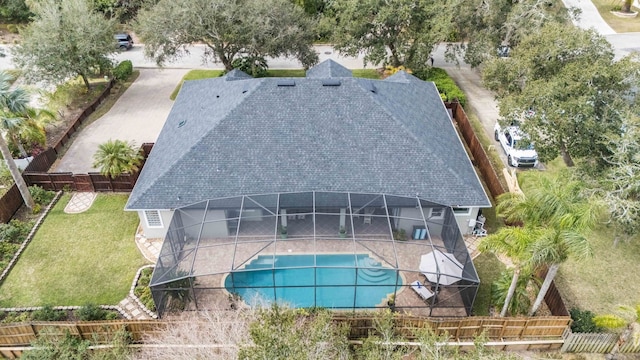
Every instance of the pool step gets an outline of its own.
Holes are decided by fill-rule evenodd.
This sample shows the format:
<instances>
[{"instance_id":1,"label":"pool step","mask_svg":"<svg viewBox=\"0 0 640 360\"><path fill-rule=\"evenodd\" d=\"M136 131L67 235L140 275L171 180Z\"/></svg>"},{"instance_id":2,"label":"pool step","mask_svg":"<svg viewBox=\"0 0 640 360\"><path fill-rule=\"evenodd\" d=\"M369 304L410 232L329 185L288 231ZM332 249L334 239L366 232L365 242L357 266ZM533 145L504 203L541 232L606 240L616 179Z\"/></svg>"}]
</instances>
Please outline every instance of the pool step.
<instances>
[{"instance_id":1,"label":"pool step","mask_svg":"<svg viewBox=\"0 0 640 360\"><path fill-rule=\"evenodd\" d=\"M373 283L379 283L385 281L389 278L389 274L386 270L390 269L383 268L381 263L371 258L367 257L358 261L358 277L366 281Z\"/></svg>"}]
</instances>

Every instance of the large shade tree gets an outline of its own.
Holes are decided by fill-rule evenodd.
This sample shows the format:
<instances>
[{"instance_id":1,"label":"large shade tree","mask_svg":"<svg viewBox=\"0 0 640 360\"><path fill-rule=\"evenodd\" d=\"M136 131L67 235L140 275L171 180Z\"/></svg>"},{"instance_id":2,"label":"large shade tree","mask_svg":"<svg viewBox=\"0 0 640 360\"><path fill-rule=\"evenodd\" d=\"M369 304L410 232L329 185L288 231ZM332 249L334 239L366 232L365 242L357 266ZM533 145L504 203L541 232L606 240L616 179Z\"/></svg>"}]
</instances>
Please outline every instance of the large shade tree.
<instances>
[{"instance_id":1,"label":"large shade tree","mask_svg":"<svg viewBox=\"0 0 640 360\"><path fill-rule=\"evenodd\" d=\"M456 15L453 20L456 27L455 33L458 38L466 41L450 44L450 48L454 48L458 53L463 51L465 61L474 68L486 60L500 55L507 56L510 49L516 47L525 35L537 31L549 22L556 22L564 24L568 23L568 13L562 3L545 0L522 0L518 1L506 0L471 0L461 2L456 8Z\"/></svg>"},{"instance_id":2,"label":"large shade tree","mask_svg":"<svg viewBox=\"0 0 640 360\"><path fill-rule=\"evenodd\" d=\"M524 37L508 58L489 61L484 69L483 76L486 85L497 93L503 122L521 121L521 127L527 132L534 143L542 161L546 161L561 155L567 166L573 166L576 158L593 160L600 163L608 154L605 135L619 133L621 121L619 106L623 97L631 92L633 84L626 79L631 68L638 66L628 59L615 62L612 48L605 38L590 30L554 23L549 23L540 30Z\"/></svg>"},{"instance_id":3,"label":"large shade tree","mask_svg":"<svg viewBox=\"0 0 640 360\"><path fill-rule=\"evenodd\" d=\"M24 70L23 75L25 79L35 82L43 81L55 84L66 80L71 77L81 77L86 87L90 89L89 76L96 71L105 70L111 66L109 55L116 50L114 39L114 22L105 18L102 14L96 12L92 6L92 2L85 0L44 0L30 2L34 14L33 21L21 32L22 40L13 50L14 60L18 66Z\"/></svg>"},{"instance_id":4,"label":"large shade tree","mask_svg":"<svg viewBox=\"0 0 640 360\"><path fill-rule=\"evenodd\" d=\"M365 56L365 61L374 65L384 64L396 67L403 65L413 69L426 68L434 46L447 39L452 29L452 20L455 7L460 1L448 0L437 1L421 0L408 1L402 0L335 0L329 5L335 13L337 24L333 39L335 48L342 53L351 56L355 56L362 52Z\"/></svg>"},{"instance_id":5,"label":"large shade tree","mask_svg":"<svg viewBox=\"0 0 640 360\"><path fill-rule=\"evenodd\" d=\"M188 51L188 47L194 43L200 43L206 45L205 60L221 62L227 70L233 69L233 60L244 56L255 58L287 56L296 58L307 68L317 63L317 55L311 46L314 39L313 22L299 7L287 0L161 0L151 8L140 12L136 28L138 34L145 44L145 55L153 59L160 65L178 58Z\"/></svg>"}]
</instances>

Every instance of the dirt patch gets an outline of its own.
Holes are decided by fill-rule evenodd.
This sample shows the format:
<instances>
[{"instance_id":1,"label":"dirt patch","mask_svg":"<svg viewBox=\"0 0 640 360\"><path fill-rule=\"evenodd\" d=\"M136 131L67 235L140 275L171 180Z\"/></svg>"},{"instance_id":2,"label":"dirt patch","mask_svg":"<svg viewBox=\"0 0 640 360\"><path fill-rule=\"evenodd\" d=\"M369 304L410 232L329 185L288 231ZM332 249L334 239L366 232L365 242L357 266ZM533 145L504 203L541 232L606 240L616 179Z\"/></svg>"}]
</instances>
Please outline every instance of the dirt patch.
<instances>
[{"instance_id":1,"label":"dirt patch","mask_svg":"<svg viewBox=\"0 0 640 360\"><path fill-rule=\"evenodd\" d=\"M6 45L19 43L20 38L19 34L16 31L17 27L22 25L10 24L0 24L0 43ZM12 31L9 31L9 28L12 28Z\"/></svg>"}]
</instances>

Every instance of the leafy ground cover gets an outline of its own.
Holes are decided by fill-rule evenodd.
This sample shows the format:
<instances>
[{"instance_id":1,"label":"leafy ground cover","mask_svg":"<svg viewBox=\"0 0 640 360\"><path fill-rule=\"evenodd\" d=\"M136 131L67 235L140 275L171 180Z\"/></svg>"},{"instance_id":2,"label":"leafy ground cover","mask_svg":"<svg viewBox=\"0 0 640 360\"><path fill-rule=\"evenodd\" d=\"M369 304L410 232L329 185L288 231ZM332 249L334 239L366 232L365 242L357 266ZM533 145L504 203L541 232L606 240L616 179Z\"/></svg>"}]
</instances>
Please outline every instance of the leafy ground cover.
<instances>
[{"instance_id":1,"label":"leafy ground cover","mask_svg":"<svg viewBox=\"0 0 640 360\"><path fill-rule=\"evenodd\" d=\"M593 4L595 5L603 19L618 33L627 32L640 32L640 17L632 18L624 18L613 15L610 11L612 10L615 5L619 6L622 2L613 2L610 0L592 0ZM637 11L640 9L632 8L633 11Z\"/></svg>"},{"instance_id":2,"label":"leafy ground cover","mask_svg":"<svg viewBox=\"0 0 640 360\"><path fill-rule=\"evenodd\" d=\"M65 194L52 210L10 274L0 287L0 307L37 306L48 304L57 305L116 304L126 296L138 268L146 263L133 241L138 220L136 213L122 211L128 196L119 194L99 194L91 208L85 212L78 214L66 214L63 210L70 198L70 194Z\"/></svg>"}]
</instances>

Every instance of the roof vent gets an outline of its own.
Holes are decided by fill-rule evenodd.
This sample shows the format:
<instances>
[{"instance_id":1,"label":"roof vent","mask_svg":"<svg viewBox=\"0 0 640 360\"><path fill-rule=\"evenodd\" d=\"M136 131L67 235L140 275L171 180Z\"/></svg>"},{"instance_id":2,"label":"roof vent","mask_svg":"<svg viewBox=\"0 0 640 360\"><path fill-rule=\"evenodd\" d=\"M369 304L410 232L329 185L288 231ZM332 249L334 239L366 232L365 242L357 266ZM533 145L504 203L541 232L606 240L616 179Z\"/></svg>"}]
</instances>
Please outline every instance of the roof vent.
<instances>
[{"instance_id":1,"label":"roof vent","mask_svg":"<svg viewBox=\"0 0 640 360\"><path fill-rule=\"evenodd\" d=\"M327 78L329 79L323 79L322 81L322 85L325 86L339 86L341 85L341 81L337 79Z\"/></svg>"},{"instance_id":2,"label":"roof vent","mask_svg":"<svg viewBox=\"0 0 640 360\"><path fill-rule=\"evenodd\" d=\"M295 86L295 81L292 79L281 79L277 81L277 86L280 87L288 87Z\"/></svg>"},{"instance_id":3,"label":"roof vent","mask_svg":"<svg viewBox=\"0 0 640 360\"><path fill-rule=\"evenodd\" d=\"M187 121L188 120L183 120L179 122L178 127L179 128L183 127L186 123Z\"/></svg>"}]
</instances>

